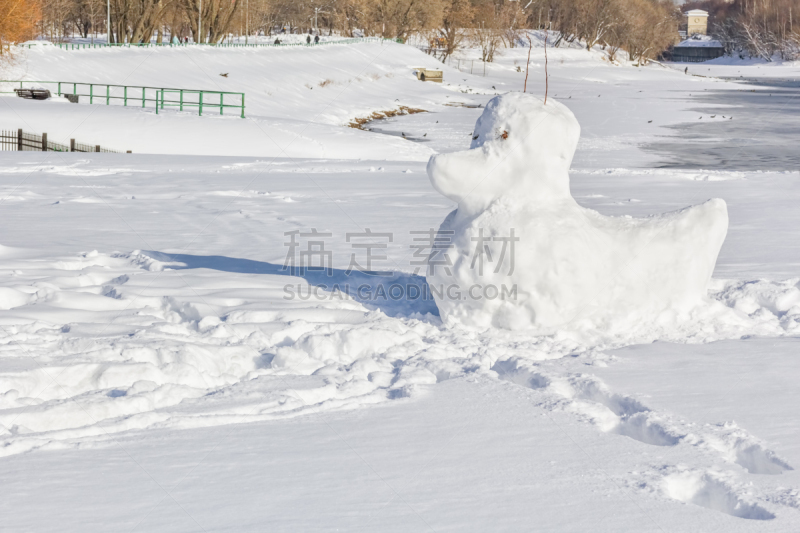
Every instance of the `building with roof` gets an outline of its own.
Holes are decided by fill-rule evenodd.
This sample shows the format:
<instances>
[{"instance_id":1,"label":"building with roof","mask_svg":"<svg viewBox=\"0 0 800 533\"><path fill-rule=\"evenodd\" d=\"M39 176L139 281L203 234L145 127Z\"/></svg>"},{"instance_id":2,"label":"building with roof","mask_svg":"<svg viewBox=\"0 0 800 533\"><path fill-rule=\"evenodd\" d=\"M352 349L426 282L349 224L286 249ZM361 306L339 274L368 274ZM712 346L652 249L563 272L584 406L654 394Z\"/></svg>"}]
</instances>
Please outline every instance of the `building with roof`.
<instances>
[{"instance_id":1,"label":"building with roof","mask_svg":"<svg viewBox=\"0 0 800 533\"><path fill-rule=\"evenodd\" d=\"M708 12L698 9L691 10L686 13L687 19L687 34L690 38L694 34L707 35Z\"/></svg>"},{"instance_id":2,"label":"building with roof","mask_svg":"<svg viewBox=\"0 0 800 533\"><path fill-rule=\"evenodd\" d=\"M696 33L691 37L674 46L669 52L668 56L672 61L681 62L701 62L720 57L724 54L724 48L721 42L709 36Z\"/></svg>"}]
</instances>

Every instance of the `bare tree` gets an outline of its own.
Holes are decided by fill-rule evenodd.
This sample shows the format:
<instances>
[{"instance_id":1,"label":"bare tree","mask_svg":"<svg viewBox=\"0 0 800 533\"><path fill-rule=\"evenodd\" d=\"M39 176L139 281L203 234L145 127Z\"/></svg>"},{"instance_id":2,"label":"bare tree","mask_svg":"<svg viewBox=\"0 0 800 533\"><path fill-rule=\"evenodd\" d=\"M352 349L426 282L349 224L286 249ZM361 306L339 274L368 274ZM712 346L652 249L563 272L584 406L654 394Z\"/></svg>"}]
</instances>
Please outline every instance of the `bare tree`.
<instances>
[{"instance_id":1,"label":"bare tree","mask_svg":"<svg viewBox=\"0 0 800 533\"><path fill-rule=\"evenodd\" d=\"M233 19L239 8L241 1L231 2L227 0L175 0L183 10L195 42L200 43L216 43L222 40L227 34L232 24Z\"/></svg>"},{"instance_id":2,"label":"bare tree","mask_svg":"<svg viewBox=\"0 0 800 533\"><path fill-rule=\"evenodd\" d=\"M472 21L475 15L475 10L468 0L450 0L444 7L442 20L440 26L436 29L436 33L444 44L441 60L444 62L449 57L453 55L462 45L467 35L468 28L472 25Z\"/></svg>"},{"instance_id":3,"label":"bare tree","mask_svg":"<svg viewBox=\"0 0 800 533\"><path fill-rule=\"evenodd\" d=\"M627 0L628 2L624 11L626 21L625 48L631 60L635 60L640 65L656 57L674 43L677 35L677 27L681 16L670 0Z\"/></svg>"},{"instance_id":4,"label":"bare tree","mask_svg":"<svg viewBox=\"0 0 800 533\"><path fill-rule=\"evenodd\" d=\"M66 36L72 28L71 18L72 6L71 0L48 0L42 4L41 30L41 34L45 36L52 42L60 42L64 41Z\"/></svg>"},{"instance_id":5,"label":"bare tree","mask_svg":"<svg viewBox=\"0 0 800 533\"><path fill-rule=\"evenodd\" d=\"M401 39L406 40L410 34L414 34L439 25L442 19L443 11L443 2L439 0L372 0L369 10L372 19L381 25L380 35L384 37Z\"/></svg>"},{"instance_id":6,"label":"bare tree","mask_svg":"<svg viewBox=\"0 0 800 533\"><path fill-rule=\"evenodd\" d=\"M517 46L517 44L522 42L522 34L521 30L526 20L525 12L520 2L507 2L501 9L499 15L499 20L502 40L506 47L513 48Z\"/></svg>"},{"instance_id":7,"label":"bare tree","mask_svg":"<svg viewBox=\"0 0 800 533\"><path fill-rule=\"evenodd\" d=\"M620 8L620 2L617 0L587 0L581 3L578 13L576 32L579 38L585 43L587 50L589 50L601 41L605 36L612 26L620 22L623 14Z\"/></svg>"},{"instance_id":8,"label":"bare tree","mask_svg":"<svg viewBox=\"0 0 800 533\"><path fill-rule=\"evenodd\" d=\"M709 12L709 24L713 35L721 41L727 54L733 55L757 57L769 62L777 55L784 59L797 59L800 55L800 27L797 23L796 19L800 10L800 0L694 0L683 7L693 9L703 9Z\"/></svg>"},{"instance_id":9,"label":"bare tree","mask_svg":"<svg viewBox=\"0 0 800 533\"><path fill-rule=\"evenodd\" d=\"M41 7L38 1L32 0L0 0L0 59L8 59L11 44L20 42L34 37L41 19Z\"/></svg>"},{"instance_id":10,"label":"bare tree","mask_svg":"<svg viewBox=\"0 0 800 533\"><path fill-rule=\"evenodd\" d=\"M498 48L502 43L503 32L502 21L497 12L498 6L486 0L477 6L474 25L471 35L472 41L480 47L482 61L487 62L493 61L496 52Z\"/></svg>"}]
</instances>

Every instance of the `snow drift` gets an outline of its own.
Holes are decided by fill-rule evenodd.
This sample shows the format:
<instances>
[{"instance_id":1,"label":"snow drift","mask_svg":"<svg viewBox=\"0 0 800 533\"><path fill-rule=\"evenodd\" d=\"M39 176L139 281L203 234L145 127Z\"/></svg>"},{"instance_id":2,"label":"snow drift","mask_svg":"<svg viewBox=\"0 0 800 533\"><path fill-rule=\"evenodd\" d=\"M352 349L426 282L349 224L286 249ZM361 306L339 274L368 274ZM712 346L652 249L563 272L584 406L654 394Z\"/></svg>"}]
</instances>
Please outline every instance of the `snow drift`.
<instances>
[{"instance_id":1,"label":"snow drift","mask_svg":"<svg viewBox=\"0 0 800 533\"><path fill-rule=\"evenodd\" d=\"M491 326L512 329L550 329L573 323L587 327L626 328L641 320L656 320L660 315L686 312L702 301L728 228L726 202L717 198L679 211L639 219L605 216L577 204L570 193L568 172L580 134L580 126L571 111L551 98L546 105L538 98L524 93L509 93L491 100L476 125L470 150L433 156L426 167L434 188L459 205L442 223L428 272L428 281L445 322L484 328Z\"/></svg>"}]
</instances>

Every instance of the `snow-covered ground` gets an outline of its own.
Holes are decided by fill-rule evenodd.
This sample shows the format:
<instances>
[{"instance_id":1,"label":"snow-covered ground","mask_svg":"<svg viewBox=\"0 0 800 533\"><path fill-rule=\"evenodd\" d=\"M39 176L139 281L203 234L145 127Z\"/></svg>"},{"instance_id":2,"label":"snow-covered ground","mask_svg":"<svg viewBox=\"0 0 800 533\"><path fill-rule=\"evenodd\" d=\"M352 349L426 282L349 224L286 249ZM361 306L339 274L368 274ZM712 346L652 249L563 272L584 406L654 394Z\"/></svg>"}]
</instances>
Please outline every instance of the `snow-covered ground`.
<instances>
[{"instance_id":1,"label":"snow-covered ground","mask_svg":"<svg viewBox=\"0 0 800 533\"><path fill-rule=\"evenodd\" d=\"M559 331L548 336L443 326L431 299L408 297L425 284L415 259L416 232L437 228L454 204L432 189L424 168L430 154L467 149L481 108L493 95L522 88L526 49L505 50L483 78L445 67L445 84L416 82L413 67L437 67L436 61L407 45L360 44L291 49L144 49L62 51L45 47L26 51L1 77L245 91L248 119L0 98L0 125L136 152L131 154L0 153L0 456L4 531L92 531L113 528L148 531L502 531L796 531L800 526L800 395L795 384L800 326L798 173L797 169L661 168L670 155L642 148L680 135L680 124L697 120L695 93L738 93L741 84L684 74L684 65L636 67L609 64L598 51L549 49L549 96L568 106L583 128L570 178L573 198L604 215L643 217L722 197L728 204L730 226L709 291L710 302L690 318L609 331ZM296 273L284 268L292 232L300 230L300 244L322 239L331 254L331 271ZM388 234L372 268L388 275L346 274L353 253L363 264L365 231ZM702 68L742 70L751 78L797 76L795 66L736 65ZM402 106L428 111L366 124L373 132L345 127L351 121ZM534 49L528 91L542 95L544 56ZM718 128L735 123L738 109L719 105ZM760 136L779 135L765 125Z\"/></svg>"}]
</instances>

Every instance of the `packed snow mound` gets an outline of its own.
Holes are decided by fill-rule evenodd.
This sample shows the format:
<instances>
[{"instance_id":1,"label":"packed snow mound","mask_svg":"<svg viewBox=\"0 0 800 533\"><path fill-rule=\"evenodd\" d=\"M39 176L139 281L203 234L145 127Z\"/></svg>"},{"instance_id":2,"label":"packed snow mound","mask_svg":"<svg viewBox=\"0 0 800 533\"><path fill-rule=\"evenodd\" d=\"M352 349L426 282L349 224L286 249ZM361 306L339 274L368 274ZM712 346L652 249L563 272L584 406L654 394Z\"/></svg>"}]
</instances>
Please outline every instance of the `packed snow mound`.
<instances>
[{"instance_id":1,"label":"packed snow mound","mask_svg":"<svg viewBox=\"0 0 800 533\"><path fill-rule=\"evenodd\" d=\"M570 193L568 172L580 134L579 124L568 108L550 98L546 105L538 98L524 93L510 93L491 99L476 125L470 150L433 156L426 167L434 188L459 205L442 223L429 262L427 279L444 321L482 328L552 330L569 324L613 331L632 328L643 321L653 321L686 313L703 301L729 223L725 201L718 199L674 212L639 219L605 216L577 204Z\"/></svg>"}]
</instances>

